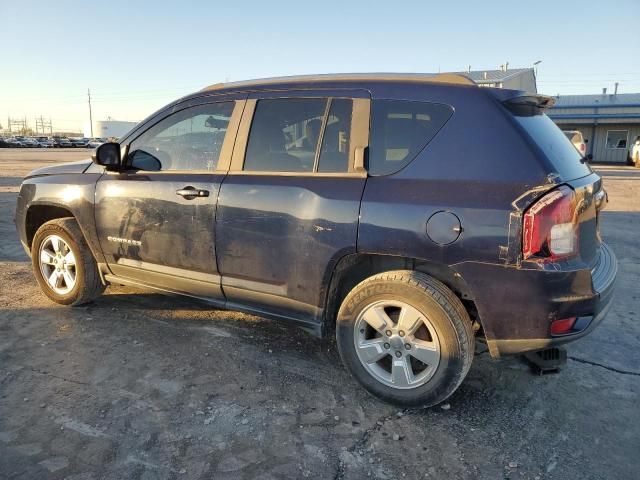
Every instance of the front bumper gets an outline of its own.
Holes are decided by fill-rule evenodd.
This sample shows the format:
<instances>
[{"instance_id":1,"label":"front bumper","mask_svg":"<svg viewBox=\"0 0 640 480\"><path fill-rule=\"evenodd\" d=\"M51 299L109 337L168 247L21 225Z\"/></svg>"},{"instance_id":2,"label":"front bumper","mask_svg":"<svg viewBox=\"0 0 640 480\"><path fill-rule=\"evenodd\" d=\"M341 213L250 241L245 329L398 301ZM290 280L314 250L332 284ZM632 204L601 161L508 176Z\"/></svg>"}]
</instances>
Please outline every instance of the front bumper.
<instances>
[{"instance_id":1,"label":"front bumper","mask_svg":"<svg viewBox=\"0 0 640 480\"><path fill-rule=\"evenodd\" d=\"M460 268L460 272L470 285L491 355L497 357L506 354L517 354L544 349L576 340L592 332L608 313L612 303L617 271L617 260L613 252L606 244L602 244L594 268L590 269L544 271L521 270L516 268L488 266ZM561 336L550 336L551 321L570 317L578 317L575 331ZM493 280L487 283L487 277Z\"/></svg>"}]
</instances>

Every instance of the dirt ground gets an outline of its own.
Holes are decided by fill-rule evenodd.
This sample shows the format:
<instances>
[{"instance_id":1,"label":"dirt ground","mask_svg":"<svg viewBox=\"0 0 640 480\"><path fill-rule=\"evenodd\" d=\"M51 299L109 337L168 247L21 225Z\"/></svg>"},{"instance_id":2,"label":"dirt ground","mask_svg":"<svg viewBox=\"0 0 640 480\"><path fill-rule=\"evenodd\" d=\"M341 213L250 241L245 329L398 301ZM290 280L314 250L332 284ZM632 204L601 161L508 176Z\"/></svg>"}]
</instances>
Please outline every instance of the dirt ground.
<instances>
[{"instance_id":1,"label":"dirt ground","mask_svg":"<svg viewBox=\"0 0 640 480\"><path fill-rule=\"evenodd\" d=\"M0 479L153 479L398 478L623 479L638 478L640 467L640 291L640 170L624 167L599 167L611 199L602 221L603 236L617 254L620 267L616 301L608 318L593 334L568 347L569 362L558 375L534 376L518 357L492 360L480 345L468 378L445 406L421 411L400 410L371 398L342 368L333 342L314 339L292 327L234 312L218 311L189 299L166 297L122 287L110 287L97 302L82 308L59 307L46 299L37 286L27 257L19 244L12 220L21 176L40 165L88 157L88 151L6 150L0 150Z\"/></svg>"}]
</instances>

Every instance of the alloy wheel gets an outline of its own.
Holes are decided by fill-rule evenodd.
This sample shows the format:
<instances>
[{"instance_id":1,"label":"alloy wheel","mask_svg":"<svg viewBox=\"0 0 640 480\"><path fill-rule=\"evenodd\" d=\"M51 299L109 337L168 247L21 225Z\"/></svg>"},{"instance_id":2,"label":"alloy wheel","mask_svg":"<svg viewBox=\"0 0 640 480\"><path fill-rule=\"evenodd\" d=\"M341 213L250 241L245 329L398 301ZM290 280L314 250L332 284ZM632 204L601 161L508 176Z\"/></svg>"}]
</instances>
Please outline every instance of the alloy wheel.
<instances>
[{"instance_id":1,"label":"alloy wheel","mask_svg":"<svg viewBox=\"0 0 640 480\"><path fill-rule=\"evenodd\" d=\"M57 235L49 235L43 241L40 246L39 253L39 263L41 274L48 285L56 294L63 295L67 294L75 287L76 281L76 259L74 254L67 242Z\"/></svg>"},{"instance_id":2,"label":"alloy wheel","mask_svg":"<svg viewBox=\"0 0 640 480\"><path fill-rule=\"evenodd\" d=\"M440 362L441 354L440 342L436 331L429 319L417 309L405 302L392 300L385 300L371 303L361 311L354 325L354 339L357 355L363 366L375 379L384 384L397 389L411 389L425 384L432 378Z\"/></svg>"}]
</instances>

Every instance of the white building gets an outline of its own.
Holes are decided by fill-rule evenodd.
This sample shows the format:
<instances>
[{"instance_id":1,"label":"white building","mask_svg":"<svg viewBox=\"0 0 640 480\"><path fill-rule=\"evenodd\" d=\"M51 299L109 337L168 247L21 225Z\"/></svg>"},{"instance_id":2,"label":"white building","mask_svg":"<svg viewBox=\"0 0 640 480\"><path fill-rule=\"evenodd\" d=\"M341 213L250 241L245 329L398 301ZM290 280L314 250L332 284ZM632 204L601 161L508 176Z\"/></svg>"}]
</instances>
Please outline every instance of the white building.
<instances>
[{"instance_id":1,"label":"white building","mask_svg":"<svg viewBox=\"0 0 640 480\"><path fill-rule=\"evenodd\" d=\"M115 138L120 138L138 124L136 122L120 121L108 119L106 120L95 120L93 123L93 134L92 136L90 124L86 124L84 128L84 137Z\"/></svg>"}]
</instances>

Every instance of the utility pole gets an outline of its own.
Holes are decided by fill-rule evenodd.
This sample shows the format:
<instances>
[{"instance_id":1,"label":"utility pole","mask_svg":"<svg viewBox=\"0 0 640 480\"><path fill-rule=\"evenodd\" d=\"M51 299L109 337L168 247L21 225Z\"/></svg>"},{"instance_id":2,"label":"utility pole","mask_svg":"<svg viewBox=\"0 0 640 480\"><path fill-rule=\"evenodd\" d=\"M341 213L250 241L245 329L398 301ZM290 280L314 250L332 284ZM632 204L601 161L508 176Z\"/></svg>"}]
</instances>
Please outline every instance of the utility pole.
<instances>
[{"instance_id":1,"label":"utility pole","mask_svg":"<svg viewBox=\"0 0 640 480\"><path fill-rule=\"evenodd\" d=\"M94 138L93 129L92 117L91 100L90 91L88 88L88 102L89 108L90 122L90 126L91 138Z\"/></svg>"},{"instance_id":2,"label":"utility pole","mask_svg":"<svg viewBox=\"0 0 640 480\"><path fill-rule=\"evenodd\" d=\"M8 117L8 128L10 134L15 132L19 134L26 135L27 125L26 117L22 120L11 119L11 117ZM17 130L14 130L13 127L17 127Z\"/></svg>"},{"instance_id":3,"label":"utility pole","mask_svg":"<svg viewBox=\"0 0 640 480\"><path fill-rule=\"evenodd\" d=\"M44 120L44 118L41 114L40 118L36 118L36 133L40 133L40 130L43 135L47 134L46 133L46 129L48 128L50 132L50 134L52 134L52 130L51 119L47 120Z\"/></svg>"}]
</instances>

